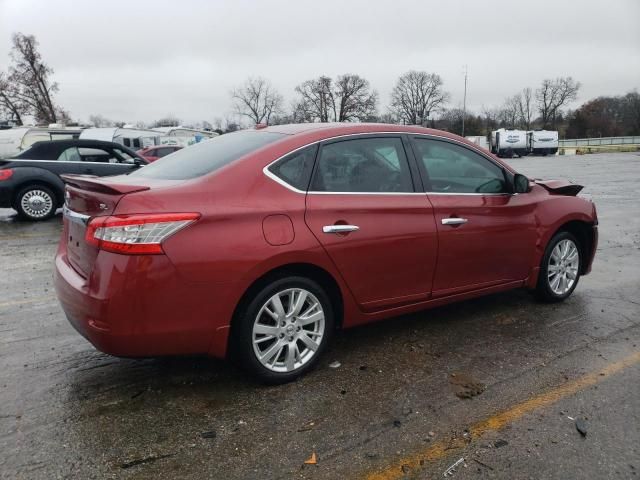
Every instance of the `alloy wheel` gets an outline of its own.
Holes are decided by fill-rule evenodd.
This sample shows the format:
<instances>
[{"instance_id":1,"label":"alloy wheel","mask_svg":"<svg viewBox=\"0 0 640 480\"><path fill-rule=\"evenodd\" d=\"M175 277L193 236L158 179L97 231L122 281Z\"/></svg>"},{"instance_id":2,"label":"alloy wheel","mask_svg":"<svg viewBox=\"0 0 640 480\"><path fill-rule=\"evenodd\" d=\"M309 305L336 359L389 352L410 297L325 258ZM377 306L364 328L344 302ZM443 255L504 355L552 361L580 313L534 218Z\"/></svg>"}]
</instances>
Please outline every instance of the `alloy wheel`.
<instances>
[{"instance_id":1,"label":"alloy wheel","mask_svg":"<svg viewBox=\"0 0 640 480\"><path fill-rule=\"evenodd\" d=\"M547 271L549 287L554 294L561 296L569 292L575 283L578 276L579 264L579 252L575 243L569 239L562 239L554 248L550 256Z\"/></svg>"},{"instance_id":2,"label":"alloy wheel","mask_svg":"<svg viewBox=\"0 0 640 480\"><path fill-rule=\"evenodd\" d=\"M325 334L325 314L321 303L310 291L300 288L291 288L279 292L274 295L263 305L254 321L252 332L252 343L255 356L262 365L269 370L281 373L294 371L306 364L316 355Z\"/></svg>"}]
</instances>

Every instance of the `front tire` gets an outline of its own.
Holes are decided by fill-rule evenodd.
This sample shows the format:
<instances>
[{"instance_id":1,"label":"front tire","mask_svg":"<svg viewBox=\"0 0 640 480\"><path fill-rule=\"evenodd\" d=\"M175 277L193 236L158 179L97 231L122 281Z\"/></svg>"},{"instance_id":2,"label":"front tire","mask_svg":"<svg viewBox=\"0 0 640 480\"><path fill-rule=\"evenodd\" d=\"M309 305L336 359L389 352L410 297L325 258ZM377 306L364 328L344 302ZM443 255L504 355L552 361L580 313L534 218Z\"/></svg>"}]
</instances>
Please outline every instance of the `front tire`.
<instances>
[{"instance_id":1,"label":"front tire","mask_svg":"<svg viewBox=\"0 0 640 480\"><path fill-rule=\"evenodd\" d=\"M246 370L261 381L271 384L279 384L291 381L307 372L315 366L330 341L334 327L334 315L331 302L323 288L310 278L292 276L279 279L267 285L250 298L246 307L241 309L238 317L236 345L239 359Z\"/></svg>"},{"instance_id":2,"label":"front tire","mask_svg":"<svg viewBox=\"0 0 640 480\"><path fill-rule=\"evenodd\" d=\"M536 293L540 300L548 302L559 302L564 300L572 294L578 283L582 266L582 257L579 242L571 233L564 231L556 234L548 244L541 263Z\"/></svg>"},{"instance_id":3,"label":"front tire","mask_svg":"<svg viewBox=\"0 0 640 480\"><path fill-rule=\"evenodd\" d=\"M22 189L15 198L15 208L20 216L31 221L38 221L45 220L52 217L55 213L56 209L56 197L53 191L47 187L40 185L33 185Z\"/></svg>"}]
</instances>

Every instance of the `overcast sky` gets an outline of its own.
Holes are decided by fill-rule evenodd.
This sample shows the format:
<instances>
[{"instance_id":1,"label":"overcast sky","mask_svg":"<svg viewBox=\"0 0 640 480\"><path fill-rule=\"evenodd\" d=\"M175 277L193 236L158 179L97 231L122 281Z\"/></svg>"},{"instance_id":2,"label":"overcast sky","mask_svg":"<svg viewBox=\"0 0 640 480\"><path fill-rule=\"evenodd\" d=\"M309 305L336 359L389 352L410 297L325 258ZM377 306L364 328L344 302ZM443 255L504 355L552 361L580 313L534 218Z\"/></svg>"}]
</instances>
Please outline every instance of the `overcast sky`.
<instances>
[{"instance_id":1,"label":"overcast sky","mask_svg":"<svg viewBox=\"0 0 640 480\"><path fill-rule=\"evenodd\" d=\"M583 84L577 104L596 96L621 94L640 86L640 0L433 1L421 0L366 1L244 0L126 0L0 0L0 71L8 68L11 34L18 31L36 36L44 59L54 70L60 90L55 99L77 119L86 121L92 113L123 121L150 121L170 113L187 123L224 117L234 111L228 92L251 74L269 78L290 104L296 84L320 74L358 73L368 79L381 96L380 112L385 112L396 77L411 68L440 74L451 97L450 106L462 106L465 64L469 66L468 107L475 110L496 105L526 86L536 87L545 77L572 76Z\"/></svg>"}]
</instances>

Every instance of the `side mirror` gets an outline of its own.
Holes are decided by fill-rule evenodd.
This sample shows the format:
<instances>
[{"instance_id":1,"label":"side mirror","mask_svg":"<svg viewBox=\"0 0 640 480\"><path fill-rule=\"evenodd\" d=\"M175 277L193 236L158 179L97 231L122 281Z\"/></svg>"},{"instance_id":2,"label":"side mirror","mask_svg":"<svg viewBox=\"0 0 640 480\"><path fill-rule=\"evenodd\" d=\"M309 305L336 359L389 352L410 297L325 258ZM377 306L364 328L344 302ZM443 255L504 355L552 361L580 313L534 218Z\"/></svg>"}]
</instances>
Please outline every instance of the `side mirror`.
<instances>
[{"instance_id":1,"label":"side mirror","mask_svg":"<svg viewBox=\"0 0 640 480\"><path fill-rule=\"evenodd\" d=\"M529 183L529 179L525 176L521 174L517 173L514 177L513 183L514 187L514 193L526 193L530 191Z\"/></svg>"}]
</instances>

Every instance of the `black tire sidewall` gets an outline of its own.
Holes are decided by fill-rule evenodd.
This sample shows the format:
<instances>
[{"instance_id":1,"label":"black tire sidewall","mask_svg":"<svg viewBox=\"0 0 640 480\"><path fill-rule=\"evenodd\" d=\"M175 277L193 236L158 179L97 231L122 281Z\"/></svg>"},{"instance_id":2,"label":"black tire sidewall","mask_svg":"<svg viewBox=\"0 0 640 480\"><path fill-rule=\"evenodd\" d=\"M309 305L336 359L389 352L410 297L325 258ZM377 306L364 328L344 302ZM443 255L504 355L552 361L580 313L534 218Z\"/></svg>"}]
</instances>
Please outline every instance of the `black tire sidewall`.
<instances>
[{"instance_id":1,"label":"black tire sidewall","mask_svg":"<svg viewBox=\"0 0 640 480\"><path fill-rule=\"evenodd\" d=\"M334 313L330 299L326 292L317 282L305 277L289 276L272 281L247 300L246 306L240 309L236 320L236 328L233 329L235 353L243 368L259 380L268 384L279 384L291 381L311 370L317 363L329 344L335 327ZM313 358L303 366L293 372L282 373L269 370L262 365L255 355L252 342L253 323L260 309L276 293L290 288L303 288L311 292L321 303L325 316L325 332L319 347Z\"/></svg>"},{"instance_id":2,"label":"black tire sidewall","mask_svg":"<svg viewBox=\"0 0 640 480\"><path fill-rule=\"evenodd\" d=\"M46 220L54 216L57 208L57 197L53 191L53 190L48 187L41 185L31 185L20 190L16 197L15 204L15 209L22 218L32 221L41 221ZM24 195L31 190L40 190L45 192L52 198L52 207L49 213L42 217L33 217L26 213L22 208L21 202Z\"/></svg>"},{"instance_id":3,"label":"black tire sidewall","mask_svg":"<svg viewBox=\"0 0 640 480\"><path fill-rule=\"evenodd\" d=\"M550 241L547 246L541 263L540 268L537 286L537 291L538 297L542 300L550 302L556 302L563 301L571 295L579 283L581 269L582 271L583 254L581 246L576 237L569 232L565 231L556 234ZM576 279L570 290L563 295L559 295L552 291L548 279L548 269L549 259L554 249L559 242L566 239L571 240L575 245L578 251L578 274Z\"/></svg>"}]
</instances>

